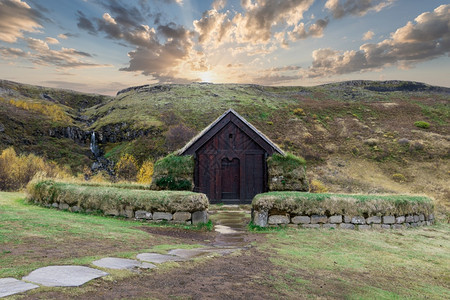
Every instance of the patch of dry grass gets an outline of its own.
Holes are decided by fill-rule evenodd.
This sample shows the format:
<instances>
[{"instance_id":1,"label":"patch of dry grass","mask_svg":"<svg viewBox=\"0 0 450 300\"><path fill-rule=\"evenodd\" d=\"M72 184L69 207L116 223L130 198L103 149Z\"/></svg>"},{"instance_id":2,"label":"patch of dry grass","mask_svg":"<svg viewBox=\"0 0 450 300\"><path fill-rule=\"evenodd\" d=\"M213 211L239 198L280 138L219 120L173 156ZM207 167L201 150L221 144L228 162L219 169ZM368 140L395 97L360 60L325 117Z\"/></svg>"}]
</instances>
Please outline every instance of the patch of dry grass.
<instances>
[{"instance_id":1,"label":"patch of dry grass","mask_svg":"<svg viewBox=\"0 0 450 300\"><path fill-rule=\"evenodd\" d=\"M283 292L296 298L311 296L315 297L347 299L390 299L409 298L448 299L450 295L450 242L448 238L450 227L446 224L440 224L432 227L399 231L370 231L365 232L334 230L286 230L269 233L267 241L261 246L272 262L279 267L277 274L273 279L276 288Z\"/></svg>"},{"instance_id":2,"label":"patch of dry grass","mask_svg":"<svg viewBox=\"0 0 450 300\"><path fill-rule=\"evenodd\" d=\"M425 195L432 197L438 213L443 217L448 219L450 211L450 188L448 184L450 180L450 165L447 160L441 159L435 159L434 161L422 162L416 161L412 162L406 161L402 163L395 162L381 163L353 157L333 156L325 165L321 166L312 167L308 169L308 176L321 180L327 187L330 192L337 193L383 193L416 194ZM407 180L398 182L391 176L398 173L404 175Z\"/></svg>"}]
</instances>

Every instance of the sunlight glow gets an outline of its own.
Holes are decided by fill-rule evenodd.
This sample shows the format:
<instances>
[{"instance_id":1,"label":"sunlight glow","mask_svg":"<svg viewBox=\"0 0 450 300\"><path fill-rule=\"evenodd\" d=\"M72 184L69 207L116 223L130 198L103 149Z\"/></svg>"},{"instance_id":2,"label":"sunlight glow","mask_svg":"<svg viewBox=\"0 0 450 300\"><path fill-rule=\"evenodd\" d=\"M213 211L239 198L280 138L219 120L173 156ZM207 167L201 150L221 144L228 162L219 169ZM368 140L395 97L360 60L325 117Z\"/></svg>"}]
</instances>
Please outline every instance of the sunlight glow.
<instances>
[{"instance_id":1,"label":"sunlight glow","mask_svg":"<svg viewBox=\"0 0 450 300\"><path fill-rule=\"evenodd\" d=\"M215 74L214 73L210 71L205 71L207 72L201 72L199 75L199 76L203 83L204 82L209 82L213 83L214 81L215 76L214 76Z\"/></svg>"}]
</instances>

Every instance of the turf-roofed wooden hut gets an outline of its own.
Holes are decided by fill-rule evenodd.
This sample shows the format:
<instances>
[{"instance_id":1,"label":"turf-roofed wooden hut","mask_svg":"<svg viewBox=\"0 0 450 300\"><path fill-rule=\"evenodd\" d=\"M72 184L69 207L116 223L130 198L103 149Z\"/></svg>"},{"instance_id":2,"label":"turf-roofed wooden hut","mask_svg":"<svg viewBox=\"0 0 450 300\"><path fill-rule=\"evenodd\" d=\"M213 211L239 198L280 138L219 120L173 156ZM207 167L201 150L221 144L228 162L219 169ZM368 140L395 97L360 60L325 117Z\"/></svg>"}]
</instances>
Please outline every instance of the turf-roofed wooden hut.
<instances>
[{"instance_id":1,"label":"turf-roofed wooden hut","mask_svg":"<svg viewBox=\"0 0 450 300\"><path fill-rule=\"evenodd\" d=\"M206 194L212 203L222 202L227 203L250 203L256 194L268 191L268 180L267 157L275 153L284 155L283 151L235 111L230 108L195 137L183 148L177 153L181 155L193 155L195 163L194 172L194 191Z\"/></svg>"}]
</instances>

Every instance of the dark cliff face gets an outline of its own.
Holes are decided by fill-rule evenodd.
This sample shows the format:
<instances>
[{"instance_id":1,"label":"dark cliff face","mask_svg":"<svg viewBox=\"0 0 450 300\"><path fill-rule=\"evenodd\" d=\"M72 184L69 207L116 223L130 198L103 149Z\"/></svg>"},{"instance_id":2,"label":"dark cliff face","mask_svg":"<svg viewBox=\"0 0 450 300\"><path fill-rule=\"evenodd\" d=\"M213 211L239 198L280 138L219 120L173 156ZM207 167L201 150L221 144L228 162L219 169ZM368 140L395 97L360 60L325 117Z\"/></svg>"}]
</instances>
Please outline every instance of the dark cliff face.
<instances>
[{"instance_id":1,"label":"dark cliff face","mask_svg":"<svg viewBox=\"0 0 450 300\"><path fill-rule=\"evenodd\" d=\"M159 136L162 134L162 130L158 128L141 129L137 130L132 128L126 123L117 123L119 124L108 125L103 127L96 131L97 141L101 144L122 142L125 141L131 141L143 136ZM93 131L87 131L75 126L70 126L68 127L58 127L49 129L49 136L57 138L67 138L72 140L79 144L87 145L90 144Z\"/></svg>"},{"instance_id":2,"label":"dark cliff face","mask_svg":"<svg viewBox=\"0 0 450 300\"><path fill-rule=\"evenodd\" d=\"M68 138L74 141L79 144L88 144L89 142L90 134L92 134L88 131L84 131L78 127L72 126L68 126L70 127L62 127L50 128L49 131L49 136L59 138Z\"/></svg>"},{"instance_id":3,"label":"dark cliff face","mask_svg":"<svg viewBox=\"0 0 450 300\"><path fill-rule=\"evenodd\" d=\"M97 131L98 135L98 141L101 143L115 143L125 141L131 141L144 136L158 136L162 134L162 130L158 128L154 128L140 129L137 130L132 128L129 124L125 123L120 123L114 124L107 125L101 128Z\"/></svg>"}]
</instances>

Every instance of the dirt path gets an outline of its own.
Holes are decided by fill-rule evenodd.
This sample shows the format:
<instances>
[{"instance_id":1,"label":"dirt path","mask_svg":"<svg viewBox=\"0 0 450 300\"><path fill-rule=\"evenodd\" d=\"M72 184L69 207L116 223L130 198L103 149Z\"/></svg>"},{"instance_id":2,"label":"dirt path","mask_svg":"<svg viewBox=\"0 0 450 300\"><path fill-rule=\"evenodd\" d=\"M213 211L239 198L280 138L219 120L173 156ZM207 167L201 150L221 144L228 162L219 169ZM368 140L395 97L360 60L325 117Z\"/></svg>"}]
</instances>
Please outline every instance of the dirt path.
<instances>
[{"instance_id":1,"label":"dirt path","mask_svg":"<svg viewBox=\"0 0 450 300\"><path fill-rule=\"evenodd\" d=\"M245 230L248 219L240 212L222 212L214 217L216 226L220 232L199 232L187 231L174 228L162 228L142 227L146 232L167 237L172 237L184 243L198 243L213 247L228 249L239 249L231 254L180 263L179 267L162 268L155 270L141 272L121 280L113 281L95 280L87 284L85 288L79 289L76 293L72 293L68 290L50 291L39 291L26 295L24 299L118 299L122 298L153 299L267 299L284 297L277 293L268 279L275 269L267 257L254 246L261 242L265 239L264 235L250 233Z\"/></svg>"}]
</instances>

